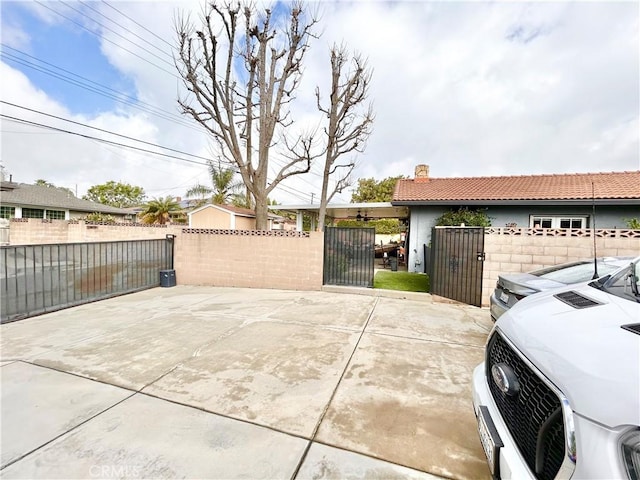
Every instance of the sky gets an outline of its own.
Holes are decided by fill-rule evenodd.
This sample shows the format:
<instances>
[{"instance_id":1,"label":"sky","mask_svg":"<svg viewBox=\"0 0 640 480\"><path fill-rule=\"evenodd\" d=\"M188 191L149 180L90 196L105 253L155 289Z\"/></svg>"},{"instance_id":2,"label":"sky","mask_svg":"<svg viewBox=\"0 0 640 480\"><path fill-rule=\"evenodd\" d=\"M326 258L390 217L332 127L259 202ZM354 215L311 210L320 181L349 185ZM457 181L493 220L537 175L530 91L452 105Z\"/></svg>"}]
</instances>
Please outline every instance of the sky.
<instances>
[{"instance_id":1,"label":"sky","mask_svg":"<svg viewBox=\"0 0 640 480\"><path fill-rule=\"evenodd\" d=\"M375 112L373 131L362 154L355 155L354 185L334 198L334 203L348 203L358 178L413 177L416 164L428 164L431 177L492 176L627 171L640 169L640 103L639 2L551 2L373 1L308 2L307 8L318 15L317 33L304 59L304 71L292 115L300 130L323 125L313 97L316 86L326 93L329 82L329 47L339 43L367 58L373 73L369 96ZM39 178L83 195L92 186L113 180L143 187L148 198L167 196L181 197L196 184L211 185L205 161L215 152L205 130L180 113L176 99L185 92L174 62L176 15L189 14L196 21L204 3L199 1L1 1L0 6L1 50L0 69L0 163L15 182L32 183ZM322 161L315 162L310 173L287 180L269 196L281 204L318 203L322 178ZM96 140L102 139L176 157L161 156ZM274 155L271 176L282 159ZM287 10L281 3L274 10L280 15Z\"/></svg>"}]
</instances>

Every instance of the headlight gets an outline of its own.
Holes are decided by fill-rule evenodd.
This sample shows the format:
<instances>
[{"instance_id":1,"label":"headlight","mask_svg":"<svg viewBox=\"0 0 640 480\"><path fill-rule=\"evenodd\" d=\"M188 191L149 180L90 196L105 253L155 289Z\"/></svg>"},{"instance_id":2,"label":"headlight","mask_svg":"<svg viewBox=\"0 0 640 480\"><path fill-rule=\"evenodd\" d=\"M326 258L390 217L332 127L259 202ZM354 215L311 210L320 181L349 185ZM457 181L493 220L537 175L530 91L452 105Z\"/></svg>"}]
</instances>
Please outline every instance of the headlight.
<instances>
[{"instance_id":1,"label":"headlight","mask_svg":"<svg viewBox=\"0 0 640 480\"><path fill-rule=\"evenodd\" d=\"M622 437L622 456L623 464L627 472L628 478L631 480L640 480L640 428L637 429L633 430Z\"/></svg>"}]
</instances>

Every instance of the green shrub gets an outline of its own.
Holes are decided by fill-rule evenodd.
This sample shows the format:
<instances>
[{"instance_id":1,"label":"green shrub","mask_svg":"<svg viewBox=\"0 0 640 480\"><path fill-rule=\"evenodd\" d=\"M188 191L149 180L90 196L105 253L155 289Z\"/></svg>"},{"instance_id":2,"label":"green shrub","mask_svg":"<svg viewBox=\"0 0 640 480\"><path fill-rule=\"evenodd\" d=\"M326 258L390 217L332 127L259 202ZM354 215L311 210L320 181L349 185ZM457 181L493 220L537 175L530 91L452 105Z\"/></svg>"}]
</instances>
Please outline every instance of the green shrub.
<instances>
[{"instance_id":1,"label":"green shrub","mask_svg":"<svg viewBox=\"0 0 640 480\"><path fill-rule=\"evenodd\" d=\"M115 218L112 215L96 212L85 215L86 216L82 219L88 222L110 223L115 224L116 222Z\"/></svg>"},{"instance_id":2,"label":"green shrub","mask_svg":"<svg viewBox=\"0 0 640 480\"><path fill-rule=\"evenodd\" d=\"M627 224L627 228L634 229L640 229L640 219L636 218L632 218L630 219L623 219L625 220Z\"/></svg>"},{"instance_id":3,"label":"green shrub","mask_svg":"<svg viewBox=\"0 0 640 480\"><path fill-rule=\"evenodd\" d=\"M358 228L371 227L375 228L375 234L397 234L402 231L400 223L398 219L388 219L380 219L370 220L366 222L353 219L347 220L341 220L337 222L337 226L339 227Z\"/></svg>"},{"instance_id":4,"label":"green shrub","mask_svg":"<svg viewBox=\"0 0 640 480\"><path fill-rule=\"evenodd\" d=\"M463 224L466 226L470 226L491 227L491 218L486 214L486 209L470 210L466 207L463 207L456 210L451 210L436 219L436 226L459 226Z\"/></svg>"}]
</instances>

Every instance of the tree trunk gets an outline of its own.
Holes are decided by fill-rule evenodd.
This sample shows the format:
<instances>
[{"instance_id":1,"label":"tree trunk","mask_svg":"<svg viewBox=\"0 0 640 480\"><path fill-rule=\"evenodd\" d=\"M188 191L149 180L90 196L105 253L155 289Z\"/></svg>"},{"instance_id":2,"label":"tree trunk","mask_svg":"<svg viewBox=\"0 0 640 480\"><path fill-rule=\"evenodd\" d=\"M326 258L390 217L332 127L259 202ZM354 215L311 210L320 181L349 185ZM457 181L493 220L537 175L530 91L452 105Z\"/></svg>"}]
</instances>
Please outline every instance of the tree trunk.
<instances>
[{"instance_id":1,"label":"tree trunk","mask_svg":"<svg viewBox=\"0 0 640 480\"><path fill-rule=\"evenodd\" d=\"M255 207L256 223L256 230L269 230L267 197L265 195L256 195L255 198L256 203Z\"/></svg>"}]
</instances>

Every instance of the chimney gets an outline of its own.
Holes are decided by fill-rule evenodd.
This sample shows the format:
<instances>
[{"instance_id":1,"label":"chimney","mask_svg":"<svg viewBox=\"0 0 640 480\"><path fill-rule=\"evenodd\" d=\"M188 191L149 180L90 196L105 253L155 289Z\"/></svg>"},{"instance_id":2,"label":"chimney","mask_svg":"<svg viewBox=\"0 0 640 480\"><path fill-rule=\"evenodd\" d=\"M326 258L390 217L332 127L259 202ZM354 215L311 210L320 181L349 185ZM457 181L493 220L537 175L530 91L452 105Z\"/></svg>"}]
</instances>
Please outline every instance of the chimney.
<instances>
[{"instance_id":1,"label":"chimney","mask_svg":"<svg viewBox=\"0 0 640 480\"><path fill-rule=\"evenodd\" d=\"M415 167L415 178L416 180L425 181L429 179L429 166L425 164L420 164Z\"/></svg>"}]
</instances>

